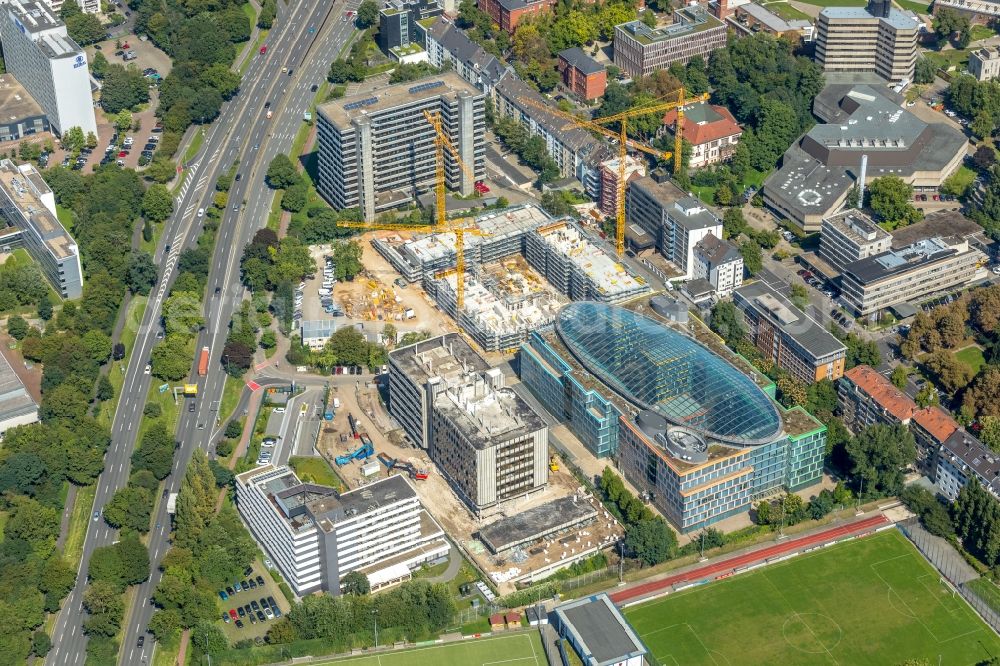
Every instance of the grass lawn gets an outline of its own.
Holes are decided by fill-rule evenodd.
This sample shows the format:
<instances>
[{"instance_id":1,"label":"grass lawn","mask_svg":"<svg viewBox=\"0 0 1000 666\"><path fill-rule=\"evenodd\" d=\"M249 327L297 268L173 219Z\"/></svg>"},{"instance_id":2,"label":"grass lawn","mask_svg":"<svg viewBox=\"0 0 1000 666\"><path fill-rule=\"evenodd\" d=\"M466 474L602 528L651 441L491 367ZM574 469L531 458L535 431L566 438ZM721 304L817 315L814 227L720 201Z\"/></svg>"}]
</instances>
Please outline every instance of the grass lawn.
<instances>
[{"instance_id":1,"label":"grass lawn","mask_svg":"<svg viewBox=\"0 0 1000 666\"><path fill-rule=\"evenodd\" d=\"M961 194L967 191L974 181L977 175L975 171L964 165L959 168L946 181L947 185L955 189L952 191Z\"/></svg>"},{"instance_id":2,"label":"grass lawn","mask_svg":"<svg viewBox=\"0 0 1000 666\"><path fill-rule=\"evenodd\" d=\"M1000 640L961 598L942 583L939 575L901 534L893 530L860 540L846 542L720 582L694 588L624 611L629 620L661 664L896 664L908 659L973 664L1000 652Z\"/></svg>"},{"instance_id":3,"label":"grass lawn","mask_svg":"<svg viewBox=\"0 0 1000 666\"><path fill-rule=\"evenodd\" d=\"M996 612L1000 612L1000 587L988 579L984 577L969 582L967 586L975 590L978 595Z\"/></svg>"},{"instance_id":4,"label":"grass lawn","mask_svg":"<svg viewBox=\"0 0 1000 666\"><path fill-rule=\"evenodd\" d=\"M78 565L81 555L87 528L92 515L92 508L96 491L96 485L78 487L70 519L67 534L63 550L64 557L74 568Z\"/></svg>"},{"instance_id":5,"label":"grass lawn","mask_svg":"<svg viewBox=\"0 0 1000 666\"><path fill-rule=\"evenodd\" d=\"M219 406L218 417L220 421L225 421L236 408L245 385L243 381L226 376L222 398Z\"/></svg>"},{"instance_id":6,"label":"grass lawn","mask_svg":"<svg viewBox=\"0 0 1000 666\"><path fill-rule=\"evenodd\" d=\"M56 207L57 217L64 227L71 233L74 225L74 218L73 213L70 209L57 203Z\"/></svg>"},{"instance_id":7,"label":"grass lawn","mask_svg":"<svg viewBox=\"0 0 1000 666\"><path fill-rule=\"evenodd\" d=\"M10 515L5 511L0 511L0 542L1 544L4 538L3 531Z\"/></svg>"},{"instance_id":8,"label":"grass lawn","mask_svg":"<svg viewBox=\"0 0 1000 666\"><path fill-rule=\"evenodd\" d=\"M767 10L788 21L795 20L804 20L811 21L811 17L787 2L774 2L763 5Z\"/></svg>"},{"instance_id":9,"label":"grass lawn","mask_svg":"<svg viewBox=\"0 0 1000 666\"><path fill-rule=\"evenodd\" d=\"M937 68L947 70L953 66L959 69L963 69L967 66L969 50L963 50L951 49L944 51L926 51L922 54Z\"/></svg>"},{"instance_id":10,"label":"grass lawn","mask_svg":"<svg viewBox=\"0 0 1000 666\"><path fill-rule=\"evenodd\" d=\"M996 36L997 32L989 27L982 25L973 25L971 29L971 40L974 42Z\"/></svg>"},{"instance_id":11,"label":"grass lawn","mask_svg":"<svg viewBox=\"0 0 1000 666\"><path fill-rule=\"evenodd\" d=\"M255 25L257 20L257 15L255 9L251 3L247 2L240 7L251 23L251 25Z\"/></svg>"},{"instance_id":12,"label":"grass lawn","mask_svg":"<svg viewBox=\"0 0 1000 666\"><path fill-rule=\"evenodd\" d=\"M751 168L745 175L742 185L743 189L751 186L755 187L759 191L761 185L770 172L760 172ZM714 196L717 186L702 186L692 185L692 191L703 201L710 204L715 204ZM742 191L738 194L742 195Z\"/></svg>"},{"instance_id":13,"label":"grass lawn","mask_svg":"<svg viewBox=\"0 0 1000 666\"><path fill-rule=\"evenodd\" d=\"M200 128L198 128L193 137L191 142L186 150L183 158L183 162L186 163L190 161L194 158L204 142L205 137L204 130Z\"/></svg>"},{"instance_id":14,"label":"grass lawn","mask_svg":"<svg viewBox=\"0 0 1000 666\"><path fill-rule=\"evenodd\" d=\"M339 489L344 487L343 483L330 466L322 457L293 456L289 459L288 463L302 481L329 486Z\"/></svg>"},{"instance_id":15,"label":"grass lawn","mask_svg":"<svg viewBox=\"0 0 1000 666\"><path fill-rule=\"evenodd\" d=\"M982 350L975 346L969 346L957 351L953 353L954 358L958 361L967 365L972 369L974 373L978 373L979 371L986 363Z\"/></svg>"},{"instance_id":16,"label":"grass lawn","mask_svg":"<svg viewBox=\"0 0 1000 666\"><path fill-rule=\"evenodd\" d=\"M180 640L180 632L178 631L174 636L170 637L163 641L158 641L155 647L155 651L152 662L152 666L176 666Z\"/></svg>"},{"instance_id":17,"label":"grass lawn","mask_svg":"<svg viewBox=\"0 0 1000 666\"><path fill-rule=\"evenodd\" d=\"M327 664L352 664L358 666L422 666L433 663L437 666L482 666L502 663L506 666L542 666L547 663L538 633L531 631L458 642L435 645L394 652L312 662L314 666L323 666Z\"/></svg>"},{"instance_id":18,"label":"grass lawn","mask_svg":"<svg viewBox=\"0 0 1000 666\"><path fill-rule=\"evenodd\" d=\"M922 2L911 0L896 0L896 4L905 9L913 11L919 14L931 14L930 3L928 2Z\"/></svg>"}]
</instances>

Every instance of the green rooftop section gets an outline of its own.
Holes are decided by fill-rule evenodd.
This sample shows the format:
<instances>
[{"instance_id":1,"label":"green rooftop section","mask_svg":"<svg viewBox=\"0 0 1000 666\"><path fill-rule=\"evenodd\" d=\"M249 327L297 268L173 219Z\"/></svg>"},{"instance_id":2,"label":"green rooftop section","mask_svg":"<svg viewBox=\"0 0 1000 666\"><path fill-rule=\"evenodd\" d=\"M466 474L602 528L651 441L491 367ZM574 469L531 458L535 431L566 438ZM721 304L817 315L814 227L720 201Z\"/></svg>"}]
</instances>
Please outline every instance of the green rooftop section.
<instances>
[{"instance_id":1,"label":"green rooftop section","mask_svg":"<svg viewBox=\"0 0 1000 666\"><path fill-rule=\"evenodd\" d=\"M616 29L620 30L643 45L647 45L657 42L665 41L703 32L710 29L721 27L722 23L717 19L709 14L702 7L689 7L676 10L673 14L675 22L671 25L654 29L638 20L619 25Z\"/></svg>"},{"instance_id":2,"label":"green rooftop section","mask_svg":"<svg viewBox=\"0 0 1000 666\"><path fill-rule=\"evenodd\" d=\"M424 50L418 43L411 43L406 45L392 48L391 52L398 57L404 57L420 53Z\"/></svg>"},{"instance_id":3,"label":"green rooftop section","mask_svg":"<svg viewBox=\"0 0 1000 666\"><path fill-rule=\"evenodd\" d=\"M417 21L417 24L426 29L430 28L437 21L438 17L430 17L423 19Z\"/></svg>"},{"instance_id":4,"label":"green rooftop section","mask_svg":"<svg viewBox=\"0 0 1000 666\"><path fill-rule=\"evenodd\" d=\"M813 416L801 406L796 405L782 413L782 417L786 433L792 438L795 439L808 435L821 430L825 430L826 426Z\"/></svg>"}]
</instances>

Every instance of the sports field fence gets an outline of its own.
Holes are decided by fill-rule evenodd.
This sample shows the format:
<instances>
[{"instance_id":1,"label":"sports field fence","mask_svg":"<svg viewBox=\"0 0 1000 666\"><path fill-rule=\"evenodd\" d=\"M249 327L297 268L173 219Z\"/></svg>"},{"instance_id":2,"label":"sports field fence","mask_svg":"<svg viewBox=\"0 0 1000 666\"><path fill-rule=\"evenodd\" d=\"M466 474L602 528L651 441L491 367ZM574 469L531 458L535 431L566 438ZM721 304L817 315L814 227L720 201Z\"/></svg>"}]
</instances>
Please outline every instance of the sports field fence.
<instances>
[{"instance_id":1,"label":"sports field fence","mask_svg":"<svg viewBox=\"0 0 1000 666\"><path fill-rule=\"evenodd\" d=\"M970 578L968 572L969 568L960 555L951 545L941 539L934 538L919 525L918 519L912 518L895 525L948 582L951 587L956 590L994 631L1000 634L1000 615L985 598L980 595L975 588L968 584L977 577Z\"/></svg>"}]
</instances>

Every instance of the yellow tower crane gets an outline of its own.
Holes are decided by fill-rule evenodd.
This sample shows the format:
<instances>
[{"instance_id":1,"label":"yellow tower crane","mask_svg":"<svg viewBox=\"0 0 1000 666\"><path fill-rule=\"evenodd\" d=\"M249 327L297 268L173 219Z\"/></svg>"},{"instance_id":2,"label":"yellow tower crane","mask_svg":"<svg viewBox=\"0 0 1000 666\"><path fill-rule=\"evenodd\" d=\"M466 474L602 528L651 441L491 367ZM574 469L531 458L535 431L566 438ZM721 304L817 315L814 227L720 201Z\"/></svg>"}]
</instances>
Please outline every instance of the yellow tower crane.
<instances>
[{"instance_id":1,"label":"yellow tower crane","mask_svg":"<svg viewBox=\"0 0 1000 666\"><path fill-rule=\"evenodd\" d=\"M679 173L681 165L683 110L685 104L707 100L709 95L705 94L688 99L685 98L685 92L683 88L678 90L677 100L638 107L610 116L589 120L585 120L539 101L526 97L519 99L522 103L539 109L566 120L571 124L603 135L617 141L619 149L616 212L616 252L620 256L624 253L625 225L626 158L629 149L645 152L659 158L666 159L676 154L678 158L674 160L674 174ZM673 153L658 150L647 144L628 138L627 127L629 119L654 113L661 113L676 108L678 112L675 128L675 144ZM617 132L604 126L618 122L620 128Z\"/></svg>"},{"instance_id":2,"label":"yellow tower crane","mask_svg":"<svg viewBox=\"0 0 1000 666\"><path fill-rule=\"evenodd\" d=\"M437 227L454 233L456 237L455 249L456 255L456 296L457 308L460 313L464 306L465 274L464 247L464 234L471 231L480 236L486 235L476 229L462 228L448 228L446 202L445 149L449 152L466 177L475 183L475 175L464 162L456 149L442 128L440 113L423 110L424 116L435 130L435 158L436 162L435 183L435 211ZM438 276L448 275L448 271L443 271Z\"/></svg>"}]
</instances>

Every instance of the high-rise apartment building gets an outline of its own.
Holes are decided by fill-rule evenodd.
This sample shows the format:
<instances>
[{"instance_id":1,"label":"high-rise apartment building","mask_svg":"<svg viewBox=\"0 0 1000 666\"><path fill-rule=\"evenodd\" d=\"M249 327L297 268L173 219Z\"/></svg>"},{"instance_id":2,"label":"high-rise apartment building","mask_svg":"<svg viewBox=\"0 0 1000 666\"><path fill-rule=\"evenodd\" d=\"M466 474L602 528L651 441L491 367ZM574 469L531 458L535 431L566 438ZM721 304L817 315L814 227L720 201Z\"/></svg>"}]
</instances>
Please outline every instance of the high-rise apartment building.
<instances>
[{"instance_id":1,"label":"high-rise apartment building","mask_svg":"<svg viewBox=\"0 0 1000 666\"><path fill-rule=\"evenodd\" d=\"M348 97L321 105L318 110L319 170L317 191L337 209L360 207L365 219L373 220L377 213L408 203L415 194L434 189L436 169L435 131L424 115L425 111L440 115L442 128L470 173L462 169L449 151L445 151L446 186L468 196L473 192L475 181L485 176L485 95L452 71L420 81L394 85L364 95Z\"/></svg>"},{"instance_id":2,"label":"high-rise apartment building","mask_svg":"<svg viewBox=\"0 0 1000 666\"><path fill-rule=\"evenodd\" d=\"M701 6L695 5L678 9L673 12L674 24L660 28L651 28L641 21L636 20L616 26L614 34L614 63L631 77L647 76L660 69L667 69L674 62L684 64L694 56L701 56L707 61L710 54L726 45L727 28L720 20L711 15Z\"/></svg>"},{"instance_id":3,"label":"high-rise apartment building","mask_svg":"<svg viewBox=\"0 0 1000 666\"><path fill-rule=\"evenodd\" d=\"M545 489L548 478L548 429L541 417L519 396L506 386L503 372L492 367L458 334L452 333L392 351L389 357L389 412L399 421L410 438L426 449L458 496L477 514L492 510L507 502Z\"/></svg>"},{"instance_id":4,"label":"high-rise apartment building","mask_svg":"<svg viewBox=\"0 0 1000 666\"><path fill-rule=\"evenodd\" d=\"M827 7L820 12L817 20L816 59L826 72L874 72L893 83L913 80L917 51L916 42L920 26L914 19L891 6L891 0L869 0L867 7Z\"/></svg>"},{"instance_id":5,"label":"high-rise apartment building","mask_svg":"<svg viewBox=\"0 0 1000 666\"><path fill-rule=\"evenodd\" d=\"M0 6L0 36L6 69L22 84L46 114L53 130L60 134L72 127L80 127L85 134L97 132L86 52L68 35L66 25L40 0L5 0Z\"/></svg>"},{"instance_id":6,"label":"high-rise apartment building","mask_svg":"<svg viewBox=\"0 0 1000 666\"><path fill-rule=\"evenodd\" d=\"M16 165L9 160L1 160L0 165L0 218L15 230L7 230L0 242L0 251L12 246L22 245L34 259L52 286L63 298L74 299L82 297L83 281L78 246L57 218L54 194L37 170L29 164Z\"/></svg>"},{"instance_id":7,"label":"high-rise apartment building","mask_svg":"<svg viewBox=\"0 0 1000 666\"><path fill-rule=\"evenodd\" d=\"M271 557L296 594L302 595L321 590L336 594L341 593L341 582L346 573L358 571L367 577L373 591L410 579L410 569L447 555L450 547L441 528L427 512L407 480L398 474L341 494L333 488L300 481L290 468L267 465L238 475L236 479L236 503L240 514L257 541Z\"/></svg>"},{"instance_id":8,"label":"high-rise apartment building","mask_svg":"<svg viewBox=\"0 0 1000 666\"><path fill-rule=\"evenodd\" d=\"M887 251L891 248L892 234L879 227L868 215L857 209L850 209L822 219L820 241L820 257L840 272L850 263Z\"/></svg>"}]
</instances>

